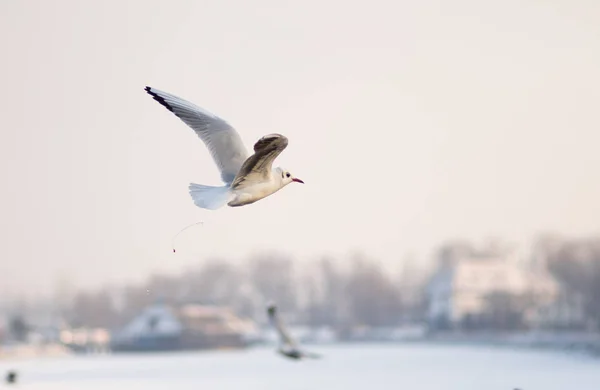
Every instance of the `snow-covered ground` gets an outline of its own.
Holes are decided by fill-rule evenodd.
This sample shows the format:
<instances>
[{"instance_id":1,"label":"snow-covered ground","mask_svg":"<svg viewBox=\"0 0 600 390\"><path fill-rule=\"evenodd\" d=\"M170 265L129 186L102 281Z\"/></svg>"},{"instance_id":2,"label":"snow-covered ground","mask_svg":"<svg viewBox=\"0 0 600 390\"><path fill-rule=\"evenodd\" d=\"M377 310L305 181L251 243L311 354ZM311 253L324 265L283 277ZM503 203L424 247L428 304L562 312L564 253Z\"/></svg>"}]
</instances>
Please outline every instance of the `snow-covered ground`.
<instances>
[{"instance_id":1,"label":"snow-covered ground","mask_svg":"<svg viewBox=\"0 0 600 390\"><path fill-rule=\"evenodd\" d=\"M284 360L271 349L257 348L241 351L205 352L188 353L76 356L14 360L0 360L0 373L14 368L21 374L16 389L45 390L71 390L196 389L226 390L251 389L328 389L362 390L370 387L379 389L458 390L512 390L516 388L524 390L569 390L576 384L577 390L597 390L600 382L600 360L579 355L476 347L408 345L362 345L313 345L310 349L325 355L322 360L300 362Z\"/></svg>"}]
</instances>

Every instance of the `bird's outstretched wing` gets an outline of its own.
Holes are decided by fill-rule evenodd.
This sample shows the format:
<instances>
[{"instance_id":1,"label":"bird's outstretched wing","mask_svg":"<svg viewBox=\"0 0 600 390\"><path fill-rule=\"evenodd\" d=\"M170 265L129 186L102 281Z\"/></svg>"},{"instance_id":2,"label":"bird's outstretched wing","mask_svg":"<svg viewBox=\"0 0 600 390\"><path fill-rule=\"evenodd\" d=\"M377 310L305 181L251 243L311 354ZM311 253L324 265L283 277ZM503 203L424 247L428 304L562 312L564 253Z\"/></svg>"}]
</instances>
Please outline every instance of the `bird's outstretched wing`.
<instances>
[{"instance_id":1,"label":"bird's outstretched wing","mask_svg":"<svg viewBox=\"0 0 600 390\"><path fill-rule=\"evenodd\" d=\"M172 112L191 128L192 128L199 137L206 145L212 157L219 169L223 181L228 184L232 183L247 158L248 154L246 149L237 131L224 120L192 103L171 94L147 86L144 90L158 102Z\"/></svg>"},{"instance_id":2,"label":"bird's outstretched wing","mask_svg":"<svg viewBox=\"0 0 600 390\"><path fill-rule=\"evenodd\" d=\"M243 188L246 183L254 183L262 181L269 180L273 162L288 145L288 140L285 136L278 134L270 134L263 137L255 143L254 148L255 153L245 161L231 185L232 189Z\"/></svg>"},{"instance_id":3,"label":"bird's outstretched wing","mask_svg":"<svg viewBox=\"0 0 600 390\"><path fill-rule=\"evenodd\" d=\"M274 305L269 305L267 310L270 322L274 326L277 331L279 335L280 340L282 344L292 347L296 347L297 345L296 341L290 335L284 325L277 312L277 307Z\"/></svg>"}]
</instances>

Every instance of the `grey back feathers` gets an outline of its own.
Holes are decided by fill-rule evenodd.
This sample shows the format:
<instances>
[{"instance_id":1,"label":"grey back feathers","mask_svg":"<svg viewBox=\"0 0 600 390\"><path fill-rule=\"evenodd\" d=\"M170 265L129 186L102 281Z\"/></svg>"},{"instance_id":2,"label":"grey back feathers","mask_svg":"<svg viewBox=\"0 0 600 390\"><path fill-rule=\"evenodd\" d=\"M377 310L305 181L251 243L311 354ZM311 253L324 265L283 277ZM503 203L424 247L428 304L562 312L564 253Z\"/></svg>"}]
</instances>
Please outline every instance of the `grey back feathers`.
<instances>
[{"instance_id":1,"label":"grey back feathers","mask_svg":"<svg viewBox=\"0 0 600 390\"><path fill-rule=\"evenodd\" d=\"M239 172L231 185L232 189L236 189L243 188L246 182L256 182L269 180L272 173L272 165L274 161L288 145L288 139L284 136L280 134L270 134L263 137L255 143L254 148L255 153L244 162Z\"/></svg>"}]
</instances>

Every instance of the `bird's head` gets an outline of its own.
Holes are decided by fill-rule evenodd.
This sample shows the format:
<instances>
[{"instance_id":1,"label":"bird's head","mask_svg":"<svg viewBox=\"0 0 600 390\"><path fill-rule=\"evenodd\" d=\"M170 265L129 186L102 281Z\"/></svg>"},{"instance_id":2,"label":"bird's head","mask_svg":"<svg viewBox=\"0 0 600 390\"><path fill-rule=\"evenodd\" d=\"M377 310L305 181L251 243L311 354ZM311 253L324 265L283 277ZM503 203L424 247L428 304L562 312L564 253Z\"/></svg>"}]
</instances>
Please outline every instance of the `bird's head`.
<instances>
[{"instance_id":1,"label":"bird's head","mask_svg":"<svg viewBox=\"0 0 600 390\"><path fill-rule=\"evenodd\" d=\"M282 184L284 186L293 182L301 183L303 184L305 183L301 180L293 176L287 169L279 167L278 170L279 174L281 178Z\"/></svg>"}]
</instances>

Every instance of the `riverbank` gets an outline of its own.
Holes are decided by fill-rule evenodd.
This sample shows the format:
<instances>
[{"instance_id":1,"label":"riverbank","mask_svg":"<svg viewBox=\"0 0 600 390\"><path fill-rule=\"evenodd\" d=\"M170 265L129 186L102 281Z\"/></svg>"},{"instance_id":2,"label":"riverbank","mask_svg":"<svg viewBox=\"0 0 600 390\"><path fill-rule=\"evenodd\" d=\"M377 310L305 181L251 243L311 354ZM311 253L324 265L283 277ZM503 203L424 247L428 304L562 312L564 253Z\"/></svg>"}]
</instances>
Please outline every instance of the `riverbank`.
<instances>
[{"instance_id":1,"label":"riverbank","mask_svg":"<svg viewBox=\"0 0 600 390\"><path fill-rule=\"evenodd\" d=\"M440 332L429 334L419 341L427 343L462 345L481 345L518 348L533 349L546 349L559 351L583 353L595 356L600 357L600 334L596 333L580 332L559 332L537 331L527 331L529 332L510 333L468 332L470 333L456 332Z\"/></svg>"},{"instance_id":2,"label":"riverbank","mask_svg":"<svg viewBox=\"0 0 600 390\"><path fill-rule=\"evenodd\" d=\"M278 389L311 389L338 388L346 390L361 390L375 385L382 390L408 389L429 390L447 389L468 390L497 389L521 389L566 390L576 385L577 390L597 390L600 377L597 361L570 357L554 353L531 353L505 349L488 350L476 347L428 346L413 343L404 345L364 343L360 345L323 345L309 350L322 354L323 359L299 362L285 359L271 348L252 348L245 351L210 351L158 354L100 355L92 359L79 357L68 359L41 359L37 361L0 362L0 373L10 369L20 373L17 388L36 390L125 390L134 389L155 390L173 388L180 390L205 388L226 390L249 389L273 390Z\"/></svg>"},{"instance_id":3,"label":"riverbank","mask_svg":"<svg viewBox=\"0 0 600 390\"><path fill-rule=\"evenodd\" d=\"M70 355L72 352L69 348L63 345L55 343L50 344L24 344L2 345L0 348L0 360L10 360L27 358L46 357L54 357Z\"/></svg>"}]
</instances>

